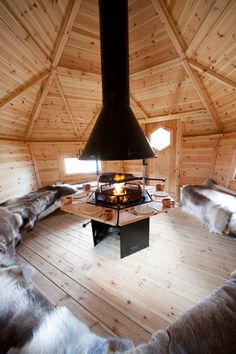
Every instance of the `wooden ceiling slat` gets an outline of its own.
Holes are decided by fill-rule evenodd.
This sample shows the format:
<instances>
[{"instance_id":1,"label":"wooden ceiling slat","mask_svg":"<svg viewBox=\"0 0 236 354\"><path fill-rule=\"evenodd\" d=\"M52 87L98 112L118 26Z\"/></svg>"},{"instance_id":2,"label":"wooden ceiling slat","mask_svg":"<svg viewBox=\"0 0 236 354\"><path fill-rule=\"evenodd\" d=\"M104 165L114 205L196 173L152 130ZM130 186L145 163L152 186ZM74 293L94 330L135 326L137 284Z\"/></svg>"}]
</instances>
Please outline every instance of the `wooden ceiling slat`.
<instances>
[{"instance_id":1,"label":"wooden ceiling slat","mask_svg":"<svg viewBox=\"0 0 236 354\"><path fill-rule=\"evenodd\" d=\"M193 72L188 62L187 58L185 54L185 47L184 43L177 30L164 4L161 0L152 0L153 5L158 12L164 24L168 34L181 60L181 62L191 80L193 85L195 88L205 107L208 111L212 119L215 123L221 133L223 130L223 125L220 120L214 107L197 74Z\"/></svg>"},{"instance_id":2,"label":"wooden ceiling slat","mask_svg":"<svg viewBox=\"0 0 236 354\"><path fill-rule=\"evenodd\" d=\"M2 108L14 99L25 92L27 90L30 88L31 88L42 80L48 75L48 71L46 71L42 73L35 77L31 80L27 82L22 85L16 90L6 97L1 100L0 103L0 108Z\"/></svg>"},{"instance_id":3,"label":"wooden ceiling slat","mask_svg":"<svg viewBox=\"0 0 236 354\"><path fill-rule=\"evenodd\" d=\"M216 22L221 15L225 8L227 7L231 0L217 0L211 10L207 15L201 25L191 42L188 46L186 53L187 56L190 57L193 55L194 51L197 51L198 47L204 40L207 34L210 33Z\"/></svg>"},{"instance_id":4,"label":"wooden ceiling slat","mask_svg":"<svg viewBox=\"0 0 236 354\"><path fill-rule=\"evenodd\" d=\"M3 22L8 26L11 31L14 31L15 35L21 40L22 44L28 48L48 69L50 66L50 61L46 54L43 51L31 37L22 27L12 14L4 5L1 1L0 4L0 17Z\"/></svg>"},{"instance_id":5,"label":"wooden ceiling slat","mask_svg":"<svg viewBox=\"0 0 236 354\"><path fill-rule=\"evenodd\" d=\"M20 25L32 38L37 45L45 52L48 57L50 57L53 50L56 39L58 36L58 30L64 17L68 1L68 0L61 1L55 2L57 1L47 2L45 6L43 1L37 1L33 2L30 0L19 1L15 1L1 0L4 2L4 6L8 8L8 9L17 20Z\"/></svg>"},{"instance_id":6,"label":"wooden ceiling slat","mask_svg":"<svg viewBox=\"0 0 236 354\"><path fill-rule=\"evenodd\" d=\"M225 85L226 86L231 88L236 89L236 82L234 82L219 74L212 70L207 68L203 65L193 61L191 61L189 62L191 66L202 74L205 74L214 79L220 83Z\"/></svg>"},{"instance_id":7,"label":"wooden ceiling slat","mask_svg":"<svg viewBox=\"0 0 236 354\"><path fill-rule=\"evenodd\" d=\"M82 0L73 0L70 2L70 6L67 12L66 17L64 21L63 26L61 30L60 35L57 41L52 58L52 68L58 67L57 66L60 60L67 40L69 36L76 17L81 4Z\"/></svg>"},{"instance_id":8,"label":"wooden ceiling slat","mask_svg":"<svg viewBox=\"0 0 236 354\"><path fill-rule=\"evenodd\" d=\"M0 42L0 98L0 106L4 129L1 136L8 136L11 126L14 137L24 138L24 130L31 125L29 117L37 111L38 118L34 120L28 140L43 140L43 130L45 139L52 140L86 139L92 128L102 101L98 4L97 0L65 0L48 4L43 0L34 3L30 0L14 1L2 0L0 6L0 34L2 38ZM231 129L236 130L235 90L236 86L236 46L235 42L236 25L234 20L236 7L234 0L184 1L154 0L129 0L130 95L132 108L139 121L147 123L148 118L155 122L174 119L182 122L184 134L194 135L200 132L214 133L223 128L227 131ZM52 68L50 58L54 58L53 66L56 70L60 84L60 88L53 82L44 99L44 103L40 105L40 98L35 102L41 81L45 79ZM167 17L163 19L163 13L154 5L159 4ZM66 128L66 136L62 135ZM169 31L164 27L169 25ZM85 136L80 133L85 131Z\"/></svg>"},{"instance_id":9,"label":"wooden ceiling slat","mask_svg":"<svg viewBox=\"0 0 236 354\"><path fill-rule=\"evenodd\" d=\"M52 71L48 76L45 83L40 95L39 95L35 105L34 110L32 114L31 119L27 128L25 138L27 141L30 137L31 136L35 121L36 121L41 111L43 105L47 96L49 90L51 86L55 73L55 71Z\"/></svg>"},{"instance_id":10,"label":"wooden ceiling slat","mask_svg":"<svg viewBox=\"0 0 236 354\"><path fill-rule=\"evenodd\" d=\"M63 100L64 105L65 105L68 116L69 116L74 129L77 136L80 136L79 132L76 125L75 121L70 108L65 97L63 90L61 86L61 84L57 77L57 75L55 75L55 80L57 84L59 91Z\"/></svg>"}]
</instances>

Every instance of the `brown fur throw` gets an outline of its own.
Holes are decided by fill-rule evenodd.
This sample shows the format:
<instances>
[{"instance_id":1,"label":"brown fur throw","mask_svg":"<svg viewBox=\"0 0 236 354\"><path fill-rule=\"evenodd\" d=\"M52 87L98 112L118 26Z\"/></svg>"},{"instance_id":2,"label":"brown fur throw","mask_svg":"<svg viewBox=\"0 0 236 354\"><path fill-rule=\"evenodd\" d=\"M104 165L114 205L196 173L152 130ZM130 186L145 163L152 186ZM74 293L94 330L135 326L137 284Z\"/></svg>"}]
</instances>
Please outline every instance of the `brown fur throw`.
<instances>
[{"instance_id":1,"label":"brown fur throw","mask_svg":"<svg viewBox=\"0 0 236 354\"><path fill-rule=\"evenodd\" d=\"M188 311L165 330L161 330L154 333L149 343L141 345L138 347L127 352L130 354L236 354L236 270L223 286L214 291L209 297Z\"/></svg>"},{"instance_id":2,"label":"brown fur throw","mask_svg":"<svg viewBox=\"0 0 236 354\"><path fill-rule=\"evenodd\" d=\"M236 237L236 196L232 193L221 190L216 185L212 180L208 180L208 181L204 186L198 185L189 185L184 187L182 193L182 198L183 210L196 216L200 218L204 223L207 228L212 232L217 234L221 234L224 232Z\"/></svg>"},{"instance_id":3,"label":"brown fur throw","mask_svg":"<svg viewBox=\"0 0 236 354\"><path fill-rule=\"evenodd\" d=\"M132 347L132 342L117 337L105 338L99 337L94 334L65 307L54 308L48 300L31 285L29 280L33 274L34 269L28 265L20 265L9 258L5 255L0 255L0 354L102 354L123 353Z\"/></svg>"},{"instance_id":4,"label":"brown fur throw","mask_svg":"<svg viewBox=\"0 0 236 354\"><path fill-rule=\"evenodd\" d=\"M27 231L32 230L40 214L63 196L77 192L76 188L66 185L61 185L59 186L47 186L36 191L18 198L12 199L0 204L0 250L5 253L9 246L14 248L17 243L20 239L20 233L23 229Z\"/></svg>"}]
</instances>

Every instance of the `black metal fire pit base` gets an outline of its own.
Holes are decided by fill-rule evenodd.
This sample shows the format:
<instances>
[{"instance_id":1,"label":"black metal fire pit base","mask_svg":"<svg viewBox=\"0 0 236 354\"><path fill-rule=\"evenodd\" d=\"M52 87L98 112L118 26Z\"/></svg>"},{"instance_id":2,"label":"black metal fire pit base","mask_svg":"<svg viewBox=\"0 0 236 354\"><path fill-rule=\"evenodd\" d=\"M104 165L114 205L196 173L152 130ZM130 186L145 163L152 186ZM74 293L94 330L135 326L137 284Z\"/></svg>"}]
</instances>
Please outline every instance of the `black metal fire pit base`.
<instances>
[{"instance_id":1,"label":"black metal fire pit base","mask_svg":"<svg viewBox=\"0 0 236 354\"><path fill-rule=\"evenodd\" d=\"M143 249L149 246L149 218L147 218L130 224L117 227L119 229L120 239L120 251L121 259ZM95 247L103 239L107 236L108 231L111 226L91 219L94 244Z\"/></svg>"}]
</instances>

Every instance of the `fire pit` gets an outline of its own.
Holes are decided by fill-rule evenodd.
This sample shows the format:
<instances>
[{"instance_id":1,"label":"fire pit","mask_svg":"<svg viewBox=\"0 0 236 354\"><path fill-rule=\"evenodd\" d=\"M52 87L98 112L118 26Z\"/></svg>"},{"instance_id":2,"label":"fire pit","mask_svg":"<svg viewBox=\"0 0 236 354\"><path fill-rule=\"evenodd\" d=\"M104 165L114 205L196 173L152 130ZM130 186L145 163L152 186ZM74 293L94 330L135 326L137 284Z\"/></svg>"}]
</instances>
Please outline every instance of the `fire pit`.
<instances>
[{"instance_id":1,"label":"fire pit","mask_svg":"<svg viewBox=\"0 0 236 354\"><path fill-rule=\"evenodd\" d=\"M99 177L97 185L97 190L90 195L85 203L93 204L88 206L93 210L86 212L86 205L79 204L63 206L62 210L84 217L89 217L91 222L94 246L98 245L104 238L114 232L120 236L120 254L122 258L132 254L149 246L149 218L153 215L152 211L149 213L135 212L134 206L146 204L152 200L144 185L136 184L133 181L138 180L144 181L147 179L165 182L165 179L154 179L143 177L136 177L130 174L105 173ZM87 223L82 226L86 227Z\"/></svg>"},{"instance_id":2,"label":"fire pit","mask_svg":"<svg viewBox=\"0 0 236 354\"><path fill-rule=\"evenodd\" d=\"M148 192L139 184L135 184L133 180L139 180L143 178L136 177L130 174L125 174L105 173L99 177L99 186L95 192L91 195L87 201L89 203L110 208L117 209L117 210L126 208L150 202L151 198Z\"/></svg>"}]
</instances>

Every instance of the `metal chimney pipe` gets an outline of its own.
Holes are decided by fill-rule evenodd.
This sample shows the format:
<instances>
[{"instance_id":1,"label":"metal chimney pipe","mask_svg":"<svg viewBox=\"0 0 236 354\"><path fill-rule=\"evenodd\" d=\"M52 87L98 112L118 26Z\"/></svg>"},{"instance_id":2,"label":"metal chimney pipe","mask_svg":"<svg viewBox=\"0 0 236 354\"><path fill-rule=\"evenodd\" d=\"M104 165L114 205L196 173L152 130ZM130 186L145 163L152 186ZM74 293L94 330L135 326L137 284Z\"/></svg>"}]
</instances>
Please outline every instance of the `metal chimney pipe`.
<instances>
[{"instance_id":1,"label":"metal chimney pipe","mask_svg":"<svg viewBox=\"0 0 236 354\"><path fill-rule=\"evenodd\" d=\"M129 60L128 37L128 0L99 0L100 33L101 49L101 68L102 76L103 106L92 132L84 149L80 159L85 160L89 159L106 160L117 160L140 159L155 157L155 154L143 132L129 105Z\"/></svg>"}]
</instances>

